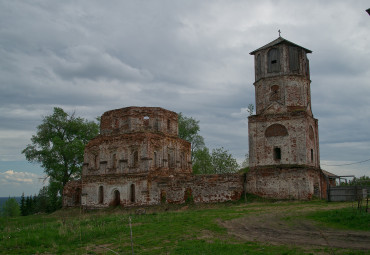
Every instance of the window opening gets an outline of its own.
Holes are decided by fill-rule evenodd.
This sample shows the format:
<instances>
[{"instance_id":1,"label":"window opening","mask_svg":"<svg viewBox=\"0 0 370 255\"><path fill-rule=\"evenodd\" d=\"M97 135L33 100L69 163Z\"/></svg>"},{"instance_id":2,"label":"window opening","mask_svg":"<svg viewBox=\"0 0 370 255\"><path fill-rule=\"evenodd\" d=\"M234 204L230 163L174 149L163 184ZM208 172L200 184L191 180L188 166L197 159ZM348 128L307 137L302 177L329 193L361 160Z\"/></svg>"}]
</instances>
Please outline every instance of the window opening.
<instances>
[{"instance_id":1,"label":"window opening","mask_svg":"<svg viewBox=\"0 0 370 255\"><path fill-rule=\"evenodd\" d=\"M131 184L130 189L130 200L133 204L135 201L135 185L133 184Z\"/></svg>"},{"instance_id":2,"label":"window opening","mask_svg":"<svg viewBox=\"0 0 370 255\"><path fill-rule=\"evenodd\" d=\"M313 154L313 149L311 149L311 161L312 163L314 159Z\"/></svg>"},{"instance_id":3,"label":"window opening","mask_svg":"<svg viewBox=\"0 0 370 255\"><path fill-rule=\"evenodd\" d=\"M99 204L103 204L104 196L103 190L103 186L100 186L99 189Z\"/></svg>"},{"instance_id":4,"label":"window opening","mask_svg":"<svg viewBox=\"0 0 370 255\"><path fill-rule=\"evenodd\" d=\"M274 159L277 160L281 160L281 149L279 148L274 148Z\"/></svg>"},{"instance_id":5,"label":"window opening","mask_svg":"<svg viewBox=\"0 0 370 255\"><path fill-rule=\"evenodd\" d=\"M275 48L272 48L268 53L268 72L276 72L280 71L279 54L279 50Z\"/></svg>"},{"instance_id":6,"label":"window opening","mask_svg":"<svg viewBox=\"0 0 370 255\"><path fill-rule=\"evenodd\" d=\"M113 203L113 206L117 206L120 205L120 192L117 190L114 191L114 197L112 205Z\"/></svg>"}]
</instances>

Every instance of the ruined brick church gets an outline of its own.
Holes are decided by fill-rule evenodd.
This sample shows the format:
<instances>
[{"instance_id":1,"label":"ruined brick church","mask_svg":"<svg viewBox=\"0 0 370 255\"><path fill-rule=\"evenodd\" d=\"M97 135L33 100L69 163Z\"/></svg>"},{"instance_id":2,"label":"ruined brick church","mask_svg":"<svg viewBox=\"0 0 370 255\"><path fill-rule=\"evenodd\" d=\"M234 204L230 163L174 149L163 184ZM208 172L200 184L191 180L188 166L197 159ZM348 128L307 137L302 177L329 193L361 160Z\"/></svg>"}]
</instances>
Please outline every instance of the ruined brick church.
<instances>
[{"instance_id":1,"label":"ruined brick church","mask_svg":"<svg viewBox=\"0 0 370 255\"><path fill-rule=\"evenodd\" d=\"M320 168L318 128L318 121L313 116L311 107L309 62L306 55L312 52L281 37L250 53L255 58L255 77L256 115L248 117L250 168L248 173L192 175L191 148L190 143L178 137L178 117L176 113L157 107L129 107L105 112L101 118L100 134L88 143L85 150L81 180L68 182L63 193L63 203L65 207L81 205L88 208L101 208L113 205L132 206L153 205L162 203L209 202L220 202L239 199L244 192L252 193L265 197L285 199L310 199L314 196L325 199L328 179Z\"/></svg>"}]
</instances>

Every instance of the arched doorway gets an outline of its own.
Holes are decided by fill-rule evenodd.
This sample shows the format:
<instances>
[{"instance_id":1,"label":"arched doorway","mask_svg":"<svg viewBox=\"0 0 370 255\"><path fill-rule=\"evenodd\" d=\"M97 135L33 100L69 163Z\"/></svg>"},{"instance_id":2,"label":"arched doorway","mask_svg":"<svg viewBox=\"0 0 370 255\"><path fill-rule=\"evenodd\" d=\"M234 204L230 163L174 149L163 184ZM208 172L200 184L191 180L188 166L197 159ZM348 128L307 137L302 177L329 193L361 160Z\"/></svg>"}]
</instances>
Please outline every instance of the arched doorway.
<instances>
[{"instance_id":1,"label":"arched doorway","mask_svg":"<svg viewBox=\"0 0 370 255\"><path fill-rule=\"evenodd\" d=\"M101 187L100 185L98 194L99 200L99 204L103 204L104 200L104 189L102 185Z\"/></svg>"},{"instance_id":2,"label":"arched doorway","mask_svg":"<svg viewBox=\"0 0 370 255\"><path fill-rule=\"evenodd\" d=\"M130 191L130 201L133 203L135 203L135 185L133 184L131 184Z\"/></svg>"},{"instance_id":3,"label":"arched doorway","mask_svg":"<svg viewBox=\"0 0 370 255\"><path fill-rule=\"evenodd\" d=\"M117 206L120 205L120 192L117 190L115 190L113 194L113 200L112 204L113 206Z\"/></svg>"}]
</instances>

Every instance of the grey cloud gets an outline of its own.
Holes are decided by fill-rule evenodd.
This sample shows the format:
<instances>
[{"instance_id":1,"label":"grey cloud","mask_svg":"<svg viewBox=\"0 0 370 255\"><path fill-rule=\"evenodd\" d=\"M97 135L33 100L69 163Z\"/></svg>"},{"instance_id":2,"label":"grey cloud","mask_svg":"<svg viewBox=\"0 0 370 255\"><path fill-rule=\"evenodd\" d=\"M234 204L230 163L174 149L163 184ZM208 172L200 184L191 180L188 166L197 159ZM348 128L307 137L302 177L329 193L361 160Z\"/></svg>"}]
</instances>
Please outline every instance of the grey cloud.
<instances>
[{"instance_id":1,"label":"grey cloud","mask_svg":"<svg viewBox=\"0 0 370 255\"><path fill-rule=\"evenodd\" d=\"M319 121L322 160L338 160L365 157L368 144L370 120L368 103L370 98L368 55L370 21L364 10L368 8L368 2L363 0L349 3L345 1L313 1L309 3L285 1L272 2L248 1L213 2L188 1L184 2L164 1L147 2L133 1L114 1L109 3L98 1L36 1L30 2L12 1L0 3L0 138L12 129L17 139L2 140L2 154L21 160L20 149L29 142L29 137L20 134L33 134L42 117L51 113L54 106L58 106L91 120L108 110L134 105L141 106L160 106L200 120L201 132L210 148L224 146L241 160L248 149L247 126L240 109L254 102L254 64L249 52L275 39L278 35L277 30L281 29L283 37L314 51L310 57L312 86L312 106L314 115ZM353 142L361 142L364 146L356 147Z\"/></svg>"}]
</instances>

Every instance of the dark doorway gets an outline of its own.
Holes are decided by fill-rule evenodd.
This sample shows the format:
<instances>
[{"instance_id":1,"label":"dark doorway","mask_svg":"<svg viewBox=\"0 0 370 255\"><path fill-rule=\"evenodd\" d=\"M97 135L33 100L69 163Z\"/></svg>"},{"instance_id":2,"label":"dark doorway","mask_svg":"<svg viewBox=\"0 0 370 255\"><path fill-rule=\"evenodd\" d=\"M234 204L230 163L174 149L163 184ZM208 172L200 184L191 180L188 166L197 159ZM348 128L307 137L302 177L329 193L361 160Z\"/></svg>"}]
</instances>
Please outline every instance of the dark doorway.
<instances>
[{"instance_id":1,"label":"dark doorway","mask_svg":"<svg viewBox=\"0 0 370 255\"><path fill-rule=\"evenodd\" d=\"M279 148L274 148L274 159L277 160L281 160L281 149Z\"/></svg>"},{"instance_id":2,"label":"dark doorway","mask_svg":"<svg viewBox=\"0 0 370 255\"><path fill-rule=\"evenodd\" d=\"M130 201L133 203L135 203L135 185L133 184L131 184L130 189Z\"/></svg>"},{"instance_id":3,"label":"dark doorway","mask_svg":"<svg viewBox=\"0 0 370 255\"><path fill-rule=\"evenodd\" d=\"M99 204L103 204L104 196L103 186L100 186L99 189L99 195L98 193L99 200Z\"/></svg>"},{"instance_id":4,"label":"dark doorway","mask_svg":"<svg viewBox=\"0 0 370 255\"><path fill-rule=\"evenodd\" d=\"M114 198L112 204L113 206L117 206L120 205L120 192L117 190L114 191L114 196L113 196Z\"/></svg>"}]
</instances>

